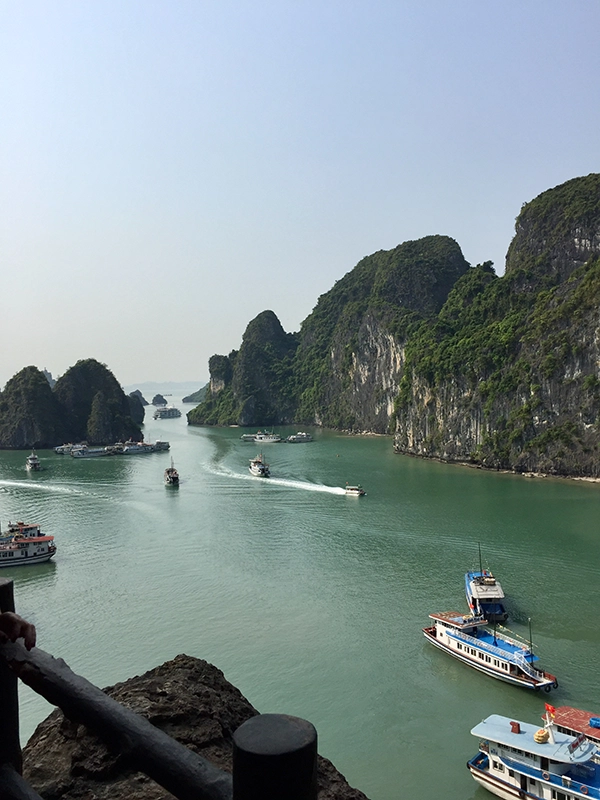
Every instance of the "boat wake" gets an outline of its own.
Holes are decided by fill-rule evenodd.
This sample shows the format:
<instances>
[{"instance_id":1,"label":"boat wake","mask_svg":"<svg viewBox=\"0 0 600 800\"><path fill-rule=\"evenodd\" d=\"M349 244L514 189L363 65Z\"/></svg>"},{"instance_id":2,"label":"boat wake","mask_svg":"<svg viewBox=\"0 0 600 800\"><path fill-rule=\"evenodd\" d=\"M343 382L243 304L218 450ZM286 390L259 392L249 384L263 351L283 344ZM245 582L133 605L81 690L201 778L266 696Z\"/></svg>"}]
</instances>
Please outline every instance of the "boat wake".
<instances>
[{"instance_id":1,"label":"boat wake","mask_svg":"<svg viewBox=\"0 0 600 800\"><path fill-rule=\"evenodd\" d=\"M12 488L21 488L40 492L66 494L91 494L88 492L82 492L75 488L71 488L63 486L58 486L47 483L39 483L20 481L4 480L0 480L0 489L7 491Z\"/></svg>"},{"instance_id":2,"label":"boat wake","mask_svg":"<svg viewBox=\"0 0 600 800\"><path fill-rule=\"evenodd\" d=\"M212 470L214 473L225 477L247 481L257 482L257 480L267 485L275 485L293 489L333 494L334 495L346 495L344 487L336 487L296 480L269 477L264 479L258 479L253 475L235 472L222 467L217 467L213 465Z\"/></svg>"}]
</instances>

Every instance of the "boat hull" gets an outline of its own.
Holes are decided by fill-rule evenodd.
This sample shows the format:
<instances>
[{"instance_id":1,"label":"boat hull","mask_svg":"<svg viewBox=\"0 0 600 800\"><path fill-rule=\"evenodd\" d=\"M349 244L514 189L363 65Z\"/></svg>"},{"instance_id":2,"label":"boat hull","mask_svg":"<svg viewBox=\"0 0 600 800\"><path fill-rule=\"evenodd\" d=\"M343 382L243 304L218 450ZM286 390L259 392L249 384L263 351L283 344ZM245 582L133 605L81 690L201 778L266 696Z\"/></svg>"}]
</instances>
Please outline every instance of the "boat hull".
<instances>
[{"instance_id":1,"label":"boat hull","mask_svg":"<svg viewBox=\"0 0 600 800\"><path fill-rule=\"evenodd\" d=\"M22 550L13 551L13 557L6 557L6 551L0 551L0 568L7 567L11 567L23 565L29 565L48 562L55 554L56 549L55 547L52 551L31 555Z\"/></svg>"},{"instance_id":2,"label":"boat hull","mask_svg":"<svg viewBox=\"0 0 600 800\"><path fill-rule=\"evenodd\" d=\"M536 799L538 795L523 791L517 786L512 786L490 775L483 770L468 762L467 766L474 780L490 792L506 800L511 800L516 797L521 798L527 797Z\"/></svg>"},{"instance_id":3,"label":"boat hull","mask_svg":"<svg viewBox=\"0 0 600 800\"><path fill-rule=\"evenodd\" d=\"M423 629L424 636L428 641L436 647L465 664L489 676L510 684L537 691L542 688L546 691L550 691L556 682L551 680L536 682L532 679L509 674L488 666L483 662L469 658L458 652L451 649L438 639L432 631L435 631L435 626Z\"/></svg>"}]
</instances>

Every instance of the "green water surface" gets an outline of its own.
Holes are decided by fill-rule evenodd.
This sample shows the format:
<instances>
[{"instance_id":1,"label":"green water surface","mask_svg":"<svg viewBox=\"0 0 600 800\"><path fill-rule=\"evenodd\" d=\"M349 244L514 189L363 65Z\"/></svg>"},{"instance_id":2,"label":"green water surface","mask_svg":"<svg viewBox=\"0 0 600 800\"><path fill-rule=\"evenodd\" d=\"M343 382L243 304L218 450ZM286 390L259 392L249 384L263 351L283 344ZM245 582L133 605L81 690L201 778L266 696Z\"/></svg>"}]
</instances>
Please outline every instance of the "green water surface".
<instances>
[{"instance_id":1,"label":"green water surface","mask_svg":"<svg viewBox=\"0 0 600 800\"><path fill-rule=\"evenodd\" d=\"M24 452L0 452L0 521L40 522L45 533L54 535L59 552L51 564L3 569L1 575L15 580L17 610L37 624L40 646L101 687L141 673L183 652L215 663L259 711L294 714L312 720L319 733L319 751L372 800L414 797L457 799L491 796L471 780L464 763L478 750L470 729L491 712L536 723L547 700L600 712L597 677L600 637L599 538L600 485L499 474L394 455L389 437L353 437L315 429L313 443L263 445L273 478L252 478L246 467L259 448L240 441L241 429L187 428L185 418L153 421L149 411L145 439L169 439L172 452L82 461L40 450L43 472L27 474ZM484 564L493 570L507 593L511 630L527 637L529 616L541 665L557 676L561 687L549 696L502 684L467 667L427 644L421 632L430 612L466 608L463 590L464 571L478 565L477 543L481 542ZM52 709L24 686L20 691L23 740ZM172 455L182 478L179 489L163 485L163 473ZM367 497L347 497L340 488L347 482L363 484Z\"/></svg>"}]
</instances>

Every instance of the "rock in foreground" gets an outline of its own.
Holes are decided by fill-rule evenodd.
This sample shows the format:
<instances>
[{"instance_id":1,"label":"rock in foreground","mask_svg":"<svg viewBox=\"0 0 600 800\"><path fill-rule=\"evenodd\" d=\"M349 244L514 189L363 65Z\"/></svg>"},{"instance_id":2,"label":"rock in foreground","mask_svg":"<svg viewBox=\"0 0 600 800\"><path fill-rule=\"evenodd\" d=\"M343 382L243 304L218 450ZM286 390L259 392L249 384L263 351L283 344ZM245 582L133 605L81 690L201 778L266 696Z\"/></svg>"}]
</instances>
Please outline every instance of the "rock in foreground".
<instances>
[{"instance_id":1,"label":"rock in foreground","mask_svg":"<svg viewBox=\"0 0 600 800\"><path fill-rule=\"evenodd\" d=\"M105 689L106 693L221 769L231 771L233 733L245 720L258 713L236 688L227 681L220 670L205 661L180 654L174 659L146 673ZM117 752L113 752L83 726L66 719L60 710L56 710L37 728L24 750L24 777L45 800L167 800L174 796L144 775L131 771ZM350 787L342 776L328 760L319 757L318 772L319 800L368 800L363 793Z\"/></svg>"}]
</instances>

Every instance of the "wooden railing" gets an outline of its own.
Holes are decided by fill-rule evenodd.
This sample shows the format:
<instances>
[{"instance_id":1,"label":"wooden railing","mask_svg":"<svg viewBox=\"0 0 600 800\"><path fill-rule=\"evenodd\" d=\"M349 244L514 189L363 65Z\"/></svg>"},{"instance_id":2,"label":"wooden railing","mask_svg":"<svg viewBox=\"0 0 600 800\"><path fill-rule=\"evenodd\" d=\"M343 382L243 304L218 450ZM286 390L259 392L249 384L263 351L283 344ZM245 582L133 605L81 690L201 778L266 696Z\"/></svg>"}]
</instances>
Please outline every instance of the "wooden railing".
<instances>
[{"instance_id":1,"label":"wooden railing","mask_svg":"<svg viewBox=\"0 0 600 800\"><path fill-rule=\"evenodd\" d=\"M240 726L233 735L233 774L224 772L110 697L84 678L74 673L62 659L57 659L36 647L29 651L19 642L0 643L0 797L4 800L42 800L22 777L22 758L19 735L18 678L62 711L67 717L84 725L123 756L132 769L144 773L181 800L317 800L317 734L311 723L296 717L271 714L253 716ZM15 611L13 581L0 579L0 612Z\"/></svg>"}]
</instances>

